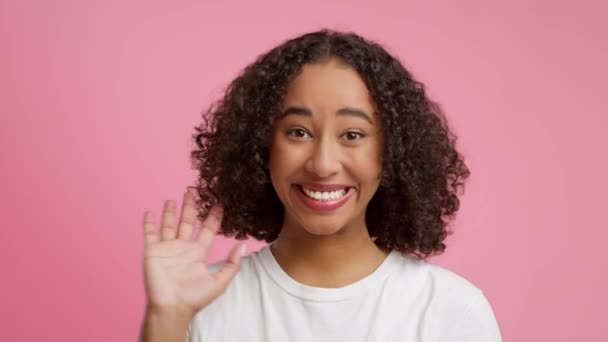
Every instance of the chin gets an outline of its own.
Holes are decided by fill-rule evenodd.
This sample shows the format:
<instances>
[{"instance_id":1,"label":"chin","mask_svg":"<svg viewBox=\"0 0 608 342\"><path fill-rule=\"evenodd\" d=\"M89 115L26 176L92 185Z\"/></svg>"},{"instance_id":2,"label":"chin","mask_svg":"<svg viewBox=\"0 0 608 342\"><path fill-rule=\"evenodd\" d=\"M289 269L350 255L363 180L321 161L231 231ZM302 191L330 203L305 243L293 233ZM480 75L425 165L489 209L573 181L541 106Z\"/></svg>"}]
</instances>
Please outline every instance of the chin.
<instances>
[{"instance_id":1,"label":"chin","mask_svg":"<svg viewBox=\"0 0 608 342\"><path fill-rule=\"evenodd\" d=\"M328 228L322 227L320 228L318 227L314 229L310 229L306 227L305 228L305 229L308 233L312 235L323 236L328 236L333 235L337 233L341 230L340 228L332 227L326 227Z\"/></svg>"},{"instance_id":2,"label":"chin","mask_svg":"<svg viewBox=\"0 0 608 342\"><path fill-rule=\"evenodd\" d=\"M346 223L341 220L328 220L328 218L318 218L316 219L309 219L304 221L307 223L301 225L302 228L312 235L326 236L335 234L340 232L344 227Z\"/></svg>"}]
</instances>

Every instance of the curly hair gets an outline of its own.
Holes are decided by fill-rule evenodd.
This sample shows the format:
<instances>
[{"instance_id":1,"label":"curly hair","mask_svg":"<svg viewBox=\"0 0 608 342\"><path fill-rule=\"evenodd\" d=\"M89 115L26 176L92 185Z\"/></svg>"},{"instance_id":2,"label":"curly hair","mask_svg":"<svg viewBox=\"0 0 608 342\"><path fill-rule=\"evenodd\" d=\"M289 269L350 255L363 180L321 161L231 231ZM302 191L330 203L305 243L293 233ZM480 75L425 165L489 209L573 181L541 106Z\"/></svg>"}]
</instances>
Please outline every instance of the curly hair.
<instances>
[{"instance_id":1,"label":"curly hair","mask_svg":"<svg viewBox=\"0 0 608 342\"><path fill-rule=\"evenodd\" d=\"M199 173L196 185L192 187L198 195L199 218L203 219L214 202L224 206L224 219L219 233L225 236L243 240L248 236L271 243L278 238L285 210L269 180L268 162L270 138L275 117L290 81L296 77L303 65L337 58L356 70L365 83L380 115L384 141L381 183L366 209L366 222L370 236L380 248L393 249L425 259L430 255L443 253L446 247L443 240L452 232L446 228L460 206L458 195L470 173L461 155L455 148L456 137L448 127L447 120L438 104L428 99L424 85L415 79L409 71L380 45L351 32L341 32L324 29L288 40L259 57L242 71L228 86L223 97L213 103L203 115L203 121L192 136L197 144L191 155L193 166Z\"/></svg>"}]
</instances>

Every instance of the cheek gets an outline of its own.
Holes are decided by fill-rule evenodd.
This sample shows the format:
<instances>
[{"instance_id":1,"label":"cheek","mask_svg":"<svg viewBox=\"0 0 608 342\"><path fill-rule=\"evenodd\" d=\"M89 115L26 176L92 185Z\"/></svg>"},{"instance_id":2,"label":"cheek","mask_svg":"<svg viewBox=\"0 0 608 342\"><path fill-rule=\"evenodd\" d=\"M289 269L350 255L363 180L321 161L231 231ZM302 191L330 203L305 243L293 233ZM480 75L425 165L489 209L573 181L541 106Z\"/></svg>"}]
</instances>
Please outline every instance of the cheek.
<instances>
[{"instance_id":1,"label":"cheek","mask_svg":"<svg viewBox=\"0 0 608 342\"><path fill-rule=\"evenodd\" d=\"M357 150L352 152L348 158L351 167L362 181L369 181L376 180L382 168L382 159L380 154L376 145L374 144Z\"/></svg>"},{"instance_id":2,"label":"cheek","mask_svg":"<svg viewBox=\"0 0 608 342\"><path fill-rule=\"evenodd\" d=\"M293 173L301 164L301 151L292 147L287 143L280 141L273 143L269 151L269 165L270 173L276 177L285 177Z\"/></svg>"}]
</instances>

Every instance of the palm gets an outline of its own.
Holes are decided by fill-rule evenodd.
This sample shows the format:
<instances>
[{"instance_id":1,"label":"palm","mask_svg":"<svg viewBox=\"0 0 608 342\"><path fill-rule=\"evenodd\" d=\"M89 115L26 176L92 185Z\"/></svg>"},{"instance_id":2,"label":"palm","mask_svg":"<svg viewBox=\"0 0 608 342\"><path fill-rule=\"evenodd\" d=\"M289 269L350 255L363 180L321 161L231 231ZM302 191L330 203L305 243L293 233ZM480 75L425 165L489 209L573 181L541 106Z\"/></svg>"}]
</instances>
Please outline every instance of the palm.
<instances>
[{"instance_id":1,"label":"palm","mask_svg":"<svg viewBox=\"0 0 608 342\"><path fill-rule=\"evenodd\" d=\"M145 253L144 265L146 280L149 285L149 296L158 306L203 306L205 294L210 292L215 285L214 280L200 261L203 257L204 251L197 242L177 240L173 241L163 242L151 246Z\"/></svg>"},{"instance_id":2,"label":"palm","mask_svg":"<svg viewBox=\"0 0 608 342\"><path fill-rule=\"evenodd\" d=\"M195 312L206 306L222 292L238 270L240 255L238 249L233 250L223 268L216 273L210 275L203 261L207 254L210 245L220 225L221 219L221 209L215 206L203 224L203 228L197 239L191 239L196 215L193 196L186 192L179 226L177 232L174 225L175 217L175 204L171 201L165 202L161 227L161 239L159 239L150 212L145 214L144 222L146 237L144 251L144 277L149 305L162 308L177 308L189 310Z\"/></svg>"}]
</instances>

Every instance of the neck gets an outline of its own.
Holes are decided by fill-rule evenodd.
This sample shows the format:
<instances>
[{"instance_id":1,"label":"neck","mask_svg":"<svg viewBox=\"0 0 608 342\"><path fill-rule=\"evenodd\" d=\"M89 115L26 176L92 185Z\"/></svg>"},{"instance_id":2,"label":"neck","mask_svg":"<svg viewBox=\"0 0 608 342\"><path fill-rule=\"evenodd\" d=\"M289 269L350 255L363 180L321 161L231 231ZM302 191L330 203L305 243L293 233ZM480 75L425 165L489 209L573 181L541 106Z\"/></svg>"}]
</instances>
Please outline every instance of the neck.
<instances>
[{"instance_id":1,"label":"neck","mask_svg":"<svg viewBox=\"0 0 608 342\"><path fill-rule=\"evenodd\" d=\"M290 229L284 226L281 234L271 247L271 252L281 267L290 277L303 284L310 286L329 288L342 287L355 282L370 274L383 262L390 251L383 250L377 246L369 236L367 228L364 224L357 229L341 229L338 233L330 235L318 235L308 234L302 229Z\"/></svg>"}]
</instances>

